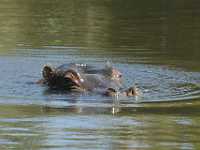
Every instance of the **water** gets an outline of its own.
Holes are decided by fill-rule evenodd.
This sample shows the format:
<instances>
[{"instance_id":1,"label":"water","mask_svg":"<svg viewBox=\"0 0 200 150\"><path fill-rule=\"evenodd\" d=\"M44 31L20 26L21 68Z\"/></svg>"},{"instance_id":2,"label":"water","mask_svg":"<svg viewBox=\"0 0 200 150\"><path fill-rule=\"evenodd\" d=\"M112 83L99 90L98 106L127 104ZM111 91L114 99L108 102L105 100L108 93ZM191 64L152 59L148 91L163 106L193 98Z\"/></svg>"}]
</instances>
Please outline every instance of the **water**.
<instances>
[{"instance_id":1,"label":"water","mask_svg":"<svg viewBox=\"0 0 200 150\"><path fill-rule=\"evenodd\" d=\"M66 149L159 149L179 149L183 150L194 149L199 149L200 107L200 61L199 40L200 30L199 26L200 20L199 2L194 0L190 1L166 0L149 2L145 1L121 0L114 1L108 0L88 0L82 1L78 0L56 1L18 0L14 1L8 0L2 0L0 6L0 127L0 149L53 149L59 150ZM95 94L68 94L57 91L50 91L44 86L34 83L41 78L41 71L44 64L51 64L57 66L63 63L77 62L100 66L104 65L108 60L123 73L124 82L127 87L136 84L142 93L141 96L130 98L120 97L116 99Z\"/></svg>"}]
</instances>

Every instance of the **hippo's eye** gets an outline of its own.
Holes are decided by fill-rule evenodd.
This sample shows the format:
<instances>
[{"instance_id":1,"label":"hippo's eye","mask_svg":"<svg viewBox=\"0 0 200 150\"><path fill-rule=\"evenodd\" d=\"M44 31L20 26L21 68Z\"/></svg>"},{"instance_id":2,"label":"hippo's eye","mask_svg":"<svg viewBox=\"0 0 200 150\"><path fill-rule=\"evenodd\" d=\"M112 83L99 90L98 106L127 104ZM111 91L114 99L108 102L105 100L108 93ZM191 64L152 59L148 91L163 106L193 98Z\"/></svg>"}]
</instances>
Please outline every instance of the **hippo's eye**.
<instances>
[{"instance_id":1,"label":"hippo's eye","mask_svg":"<svg viewBox=\"0 0 200 150\"><path fill-rule=\"evenodd\" d=\"M118 77L121 78L122 76L123 75L119 74Z\"/></svg>"}]
</instances>

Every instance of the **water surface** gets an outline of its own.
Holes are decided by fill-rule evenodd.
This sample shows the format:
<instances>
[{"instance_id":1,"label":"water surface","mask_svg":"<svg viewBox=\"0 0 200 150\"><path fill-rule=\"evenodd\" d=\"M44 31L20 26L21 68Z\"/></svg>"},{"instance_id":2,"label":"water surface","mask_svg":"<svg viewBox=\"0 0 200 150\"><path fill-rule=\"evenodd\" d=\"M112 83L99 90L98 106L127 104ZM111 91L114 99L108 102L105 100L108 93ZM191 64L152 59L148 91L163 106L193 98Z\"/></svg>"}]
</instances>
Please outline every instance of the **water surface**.
<instances>
[{"instance_id":1,"label":"water surface","mask_svg":"<svg viewBox=\"0 0 200 150\"><path fill-rule=\"evenodd\" d=\"M58 1L18 0L14 2L10 0L2 0L0 6L0 116L0 149L39 149L43 150L50 149L122 149L179 149L183 150L194 149L199 149L200 145L199 137L200 91L200 50L199 38L200 32L200 19L199 2L194 0L189 1L183 0L157 0L150 2L145 1L129 0L124 1L120 0L84 0L65 0ZM50 64L57 66L63 63L69 63L73 62L90 64L96 66L103 66L108 60L123 73L124 82L127 87L135 85L143 92L141 96L130 98L111 98L93 94L68 94L57 91L50 91L44 86L39 85L34 83L41 78L41 71L44 64Z\"/></svg>"}]
</instances>

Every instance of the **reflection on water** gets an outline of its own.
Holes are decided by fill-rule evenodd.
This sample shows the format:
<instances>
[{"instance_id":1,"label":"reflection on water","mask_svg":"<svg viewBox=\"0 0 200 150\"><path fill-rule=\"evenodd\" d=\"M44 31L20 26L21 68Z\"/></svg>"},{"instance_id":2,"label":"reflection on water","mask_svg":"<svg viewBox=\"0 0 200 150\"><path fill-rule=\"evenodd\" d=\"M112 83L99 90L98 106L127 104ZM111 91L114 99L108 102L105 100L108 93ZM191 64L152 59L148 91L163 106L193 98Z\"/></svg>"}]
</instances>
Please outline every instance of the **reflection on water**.
<instances>
[{"instance_id":1,"label":"reflection on water","mask_svg":"<svg viewBox=\"0 0 200 150\"><path fill-rule=\"evenodd\" d=\"M1 106L1 112L5 112L5 114L1 114L0 122L1 130L0 128L1 146L2 149L11 148L15 147L15 149L94 149L171 149L198 149L199 145L199 125L200 121L198 115L200 114L189 116L183 116L184 113L181 110L179 115L175 113L171 114L166 113L162 114L149 112L145 113L139 112L141 113L132 114L124 112L125 114L115 116L111 116L106 114L77 114L66 110L49 110L36 106Z\"/></svg>"},{"instance_id":2,"label":"reflection on water","mask_svg":"<svg viewBox=\"0 0 200 150\"><path fill-rule=\"evenodd\" d=\"M63 149L157 149L199 149L200 145L199 137L200 119L199 121L200 70L199 66L200 48L199 38L200 34L200 17L199 2L194 0L161 0L148 1L128 0L100 0L62 0L56 1L40 0L1 0L0 7L0 101L0 149ZM86 63L98 66L104 64L109 59L124 75L125 85L137 84L143 94L140 98L130 99L121 98L117 100L97 95L78 95L47 91L46 87L34 84L41 76L40 70L44 64L49 63L56 65L73 62ZM154 102L152 103L141 103L143 102Z\"/></svg>"},{"instance_id":3,"label":"reflection on water","mask_svg":"<svg viewBox=\"0 0 200 150\"><path fill-rule=\"evenodd\" d=\"M100 1L94 0L87 0L83 2L79 0L57 1L49 2L48 0L38 1L34 1L18 0L14 2L9 0L2 0L0 7L0 33L1 31L0 40L1 52L8 54L16 50L15 53L20 53L20 48L31 48L35 47L40 48L44 51L46 46L69 47L79 48L78 54L86 54L90 56L96 55L113 56L119 57L126 56L140 58L140 60L147 59L150 61L171 61L171 63L182 63L173 61L182 59L186 60L192 65L191 59L197 63L200 55L199 50L200 45L198 40L200 33L199 26L200 22L199 15L198 2L194 1L168 1L168 0L148 2L127 0L126 2L119 0L114 2L110 0L104 0ZM28 50L21 54L28 55L33 52ZM59 53L59 48L56 47L58 54L62 54L62 52Z\"/></svg>"}]
</instances>

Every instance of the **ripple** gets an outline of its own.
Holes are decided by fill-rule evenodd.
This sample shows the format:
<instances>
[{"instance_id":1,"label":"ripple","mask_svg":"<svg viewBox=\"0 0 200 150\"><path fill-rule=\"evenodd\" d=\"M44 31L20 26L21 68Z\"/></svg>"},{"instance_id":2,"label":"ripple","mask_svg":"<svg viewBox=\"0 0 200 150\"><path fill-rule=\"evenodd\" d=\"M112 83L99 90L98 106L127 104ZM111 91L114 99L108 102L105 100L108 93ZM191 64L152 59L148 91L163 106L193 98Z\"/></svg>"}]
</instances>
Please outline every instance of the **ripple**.
<instances>
[{"instance_id":1,"label":"ripple","mask_svg":"<svg viewBox=\"0 0 200 150\"><path fill-rule=\"evenodd\" d=\"M140 90L142 94L139 96L127 98L128 97L122 97L114 98L101 96L94 93L90 94L86 93L80 94L70 94L62 93L58 91L48 91L46 87L35 84L34 85L35 81L39 80L41 76L40 71L45 62L50 62L53 64L58 65L62 63L69 63L73 60L69 59L66 60L67 56L60 59L55 58L51 60L48 58L41 59L40 57L19 57L8 57L0 60L3 65L1 69L2 71L0 84L1 90L0 99L0 103L5 104L32 105L38 105L54 107L72 107L76 106L85 107L96 107L109 108L114 106L121 107L141 107L140 103L149 103L183 101L187 101L195 100L200 98L200 72L193 72L189 71L179 68L162 65L153 65L129 63L124 63L116 62L112 64L119 69L123 73L124 83L125 87L129 87L133 85L137 85ZM92 65L100 66L105 64L105 60L100 58L95 61L92 59L88 59L87 61L82 58L79 58L78 62L82 61Z\"/></svg>"}]
</instances>

